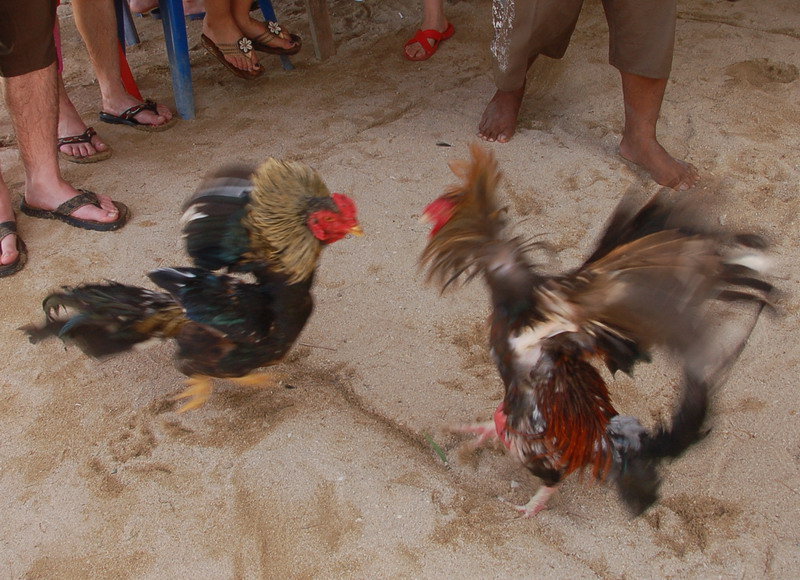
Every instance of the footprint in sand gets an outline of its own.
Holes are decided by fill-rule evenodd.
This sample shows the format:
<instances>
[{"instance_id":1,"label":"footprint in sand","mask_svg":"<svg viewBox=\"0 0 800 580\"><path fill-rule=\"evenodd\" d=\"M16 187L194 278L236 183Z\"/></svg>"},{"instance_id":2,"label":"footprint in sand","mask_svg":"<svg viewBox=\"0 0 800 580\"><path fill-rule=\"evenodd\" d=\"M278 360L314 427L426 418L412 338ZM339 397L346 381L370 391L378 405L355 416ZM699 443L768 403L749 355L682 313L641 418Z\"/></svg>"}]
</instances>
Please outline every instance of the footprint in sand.
<instances>
[{"instance_id":1,"label":"footprint in sand","mask_svg":"<svg viewBox=\"0 0 800 580\"><path fill-rule=\"evenodd\" d=\"M746 83L764 89L768 89L779 84L786 84L796 81L800 75L797 66L787 63L774 61L764 58L750 60L738 62L728 66L724 71L729 75L732 82L739 84Z\"/></svg>"}]
</instances>

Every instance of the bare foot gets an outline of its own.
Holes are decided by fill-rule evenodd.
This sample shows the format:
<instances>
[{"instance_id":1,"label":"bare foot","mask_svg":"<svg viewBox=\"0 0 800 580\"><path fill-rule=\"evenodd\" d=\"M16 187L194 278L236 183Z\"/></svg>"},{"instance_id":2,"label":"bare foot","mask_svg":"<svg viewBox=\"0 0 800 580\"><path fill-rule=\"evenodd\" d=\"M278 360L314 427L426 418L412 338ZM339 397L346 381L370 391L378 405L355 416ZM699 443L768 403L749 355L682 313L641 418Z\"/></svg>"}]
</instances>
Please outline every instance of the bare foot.
<instances>
[{"instance_id":1,"label":"bare foot","mask_svg":"<svg viewBox=\"0 0 800 580\"><path fill-rule=\"evenodd\" d=\"M80 193L66 181L55 184L28 184L25 196L25 203L34 209L54 210L63 203ZM97 194L100 204L99 208L94 205L85 205L70 214L75 218L103 223L110 223L116 221L119 217L119 211L108 196Z\"/></svg>"},{"instance_id":2,"label":"bare foot","mask_svg":"<svg viewBox=\"0 0 800 580\"><path fill-rule=\"evenodd\" d=\"M497 90L485 109L478 126L479 131L478 136L487 141L504 143L509 141L515 133L517 119L525 91L525 85L519 89L511 91L503 91Z\"/></svg>"},{"instance_id":3,"label":"bare foot","mask_svg":"<svg viewBox=\"0 0 800 580\"><path fill-rule=\"evenodd\" d=\"M620 154L623 158L644 168L658 184L677 190L684 191L694 186L699 181L699 174L695 166L687 162L676 159L672 156L653 138L639 140L624 134L619 149Z\"/></svg>"},{"instance_id":4,"label":"bare foot","mask_svg":"<svg viewBox=\"0 0 800 580\"><path fill-rule=\"evenodd\" d=\"M113 95L102 97L102 111L118 116L130 108L140 104L141 102L123 90ZM157 114L147 108L134 115L134 119L140 123L152 126L160 126L166 124L172 119L173 115L172 111L167 107L160 104L156 104Z\"/></svg>"}]
</instances>

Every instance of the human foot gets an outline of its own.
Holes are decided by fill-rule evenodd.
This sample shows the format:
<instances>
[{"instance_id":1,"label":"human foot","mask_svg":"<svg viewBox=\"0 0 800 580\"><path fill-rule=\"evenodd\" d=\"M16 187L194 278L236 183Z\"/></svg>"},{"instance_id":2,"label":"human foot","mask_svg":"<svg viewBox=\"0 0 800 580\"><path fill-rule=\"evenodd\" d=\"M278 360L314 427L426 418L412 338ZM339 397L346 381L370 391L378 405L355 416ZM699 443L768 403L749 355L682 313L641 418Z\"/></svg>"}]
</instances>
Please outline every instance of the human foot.
<instances>
[{"instance_id":1,"label":"human foot","mask_svg":"<svg viewBox=\"0 0 800 580\"><path fill-rule=\"evenodd\" d=\"M62 158L75 163L90 163L100 161L109 158L112 153L110 149L100 138L92 127L87 127L82 133L78 134L67 135L63 137L59 137L57 141L59 149L59 153Z\"/></svg>"},{"instance_id":2,"label":"human foot","mask_svg":"<svg viewBox=\"0 0 800 580\"><path fill-rule=\"evenodd\" d=\"M16 233L16 224L14 212L10 200L10 193L7 189L4 182L0 178L0 276L9 275L17 271L12 265L16 263L20 255L20 242Z\"/></svg>"},{"instance_id":3,"label":"human foot","mask_svg":"<svg viewBox=\"0 0 800 580\"><path fill-rule=\"evenodd\" d=\"M102 98L102 107L101 120L108 122L115 122L110 118L129 119L133 123L124 123L133 125L146 130L156 130L165 129L173 123L173 113L168 107L149 101L143 103L126 92L121 91L117 94Z\"/></svg>"},{"instance_id":4,"label":"human foot","mask_svg":"<svg viewBox=\"0 0 800 580\"><path fill-rule=\"evenodd\" d=\"M525 90L524 84L520 89L509 91L497 90L485 109L479 123L479 136L486 141L504 143L509 141L514 136L518 116Z\"/></svg>"},{"instance_id":5,"label":"human foot","mask_svg":"<svg viewBox=\"0 0 800 580\"><path fill-rule=\"evenodd\" d=\"M23 200L22 210L29 215L59 211L72 218L90 223L113 225L123 218L120 207L125 207L121 204L117 205L112 199L104 195L96 195L96 204L88 201L73 211L64 208L64 204L83 195L84 191L75 189L68 182L61 182L52 187L37 186L35 187L29 184ZM35 217L55 217L48 215L35 215Z\"/></svg>"},{"instance_id":6,"label":"human foot","mask_svg":"<svg viewBox=\"0 0 800 580\"><path fill-rule=\"evenodd\" d=\"M425 60L431 57L438 49L439 43L452 37L455 32L453 25L442 18L436 21L428 21L424 20L421 26L412 38L408 40L404 46L404 55L408 60L417 61Z\"/></svg>"},{"instance_id":7,"label":"human foot","mask_svg":"<svg viewBox=\"0 0 800 580\"><path fill-rule=\"evenodd\" d=\"M620 155L625 159L644 168L658 184L680 191L688 190L698 182L699 174L695 166L687 162L673 158L654 138L646 139L638 139L624 134L619 147Z\"/></svg>"},{"instance_id":8,"label":"human foot","mask_svg":"<svg viewBox=\"0 0 800 580\"><path fill-rule=\"evenodd\" d=\"M27 260L27 251L24 243L19 237L17 233L16 223L13 219L9 220L0 219L0 251L0 277L4 277L9 276L21 270L24 266Z\"/></svg>"},{"instance_id":9,"label":"human foot","mask_svg":"<svg viewBox=\"0 0 800 580\"><path fill-rule=\"evenodd\" d=\"M60 84L59 90L58 129L58 147L60 156L72 162L83 163L97 161L110 157L111 153L110 147L104 143L92 128L86 126L80 115L69 98L63 85L63 81L59 78Z\"/></svg>"},{"instance_id":10,"label":"human foot","mask_svg":"<svg viewBox=\"0 0 800 580\"><path fill-rule=\"evenodd\" d=\"M301 49L302 41L298 35L290 33L276 22L262 22L254 19L249 17L239 25L244 35L252 41L254 50L275 54L281 54L292 55L297 53Z\"/></svg>"},{"instance_id":11,"label":"human foot","mask_svg":"<svg viewBox=\"0 0 800 580\"><path fill-rule=\"evenodd\" d=\"M205 18L201 39L203 46L230 69L234 74L238 70L243 78L254 78L262 74L263 70L252 47L252 42L247 38L247 34L242 31L231 21L218 27L209 26L209 20Z\"/></svg>"}]
</instances>

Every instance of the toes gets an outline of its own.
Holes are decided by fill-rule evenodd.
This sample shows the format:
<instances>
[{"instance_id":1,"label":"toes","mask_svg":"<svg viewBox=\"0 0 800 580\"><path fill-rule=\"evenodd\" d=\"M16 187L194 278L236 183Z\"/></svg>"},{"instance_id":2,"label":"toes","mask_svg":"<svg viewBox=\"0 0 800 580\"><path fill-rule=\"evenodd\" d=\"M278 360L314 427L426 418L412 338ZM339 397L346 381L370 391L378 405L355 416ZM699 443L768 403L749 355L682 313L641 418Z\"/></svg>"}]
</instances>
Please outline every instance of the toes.
<instances>
[{"instance_id":1,"label":"toes","mask_svg":"<svg viewBox=\"0 0 800 580\"><path fill-rule=\"evenodd\" d=\"M0 264L5 265L12 264L18 258L17 245L17 238L15 234L9 234L0 243L0 247L2 250L2 254L0 254Z\"/></svg>"}]
</instances>

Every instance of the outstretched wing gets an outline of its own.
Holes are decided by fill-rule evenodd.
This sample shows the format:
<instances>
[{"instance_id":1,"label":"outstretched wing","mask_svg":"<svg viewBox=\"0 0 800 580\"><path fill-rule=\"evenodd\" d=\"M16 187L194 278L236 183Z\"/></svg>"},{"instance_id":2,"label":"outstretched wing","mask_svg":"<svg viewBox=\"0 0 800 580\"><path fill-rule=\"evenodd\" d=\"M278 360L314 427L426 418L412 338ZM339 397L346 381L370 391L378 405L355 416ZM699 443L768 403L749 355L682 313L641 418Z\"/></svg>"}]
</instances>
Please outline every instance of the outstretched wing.
<instances>
[{"instance_id":1,"label":"outstretched wing","mask_svg":"<svg viewBox=\"0 0 800 580\"><path fill-rule=\"evenodd\" d=\"M760 253L767 245L759 236L724 233L697 225L695 216L702 213L696 200L689 197L671 204L663 193L656 196L640 210L634 213L628 200L624 200L612 218L595 252L576 272L558 280L569 302L575 304L598 341L610 354L609 368L629 371L632 364L652 346L659 345L684 353L696 343L700 331L712 323L708 310L709 301L716 299L751 301L764 305L773 287L761 277L766 261Z\"/></svg>"}]
</instances>

